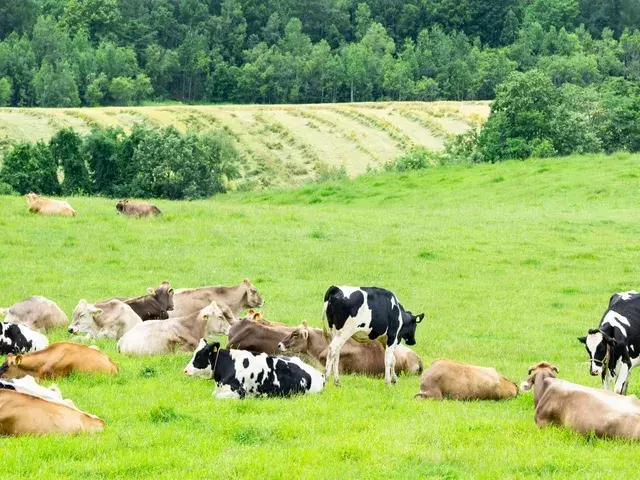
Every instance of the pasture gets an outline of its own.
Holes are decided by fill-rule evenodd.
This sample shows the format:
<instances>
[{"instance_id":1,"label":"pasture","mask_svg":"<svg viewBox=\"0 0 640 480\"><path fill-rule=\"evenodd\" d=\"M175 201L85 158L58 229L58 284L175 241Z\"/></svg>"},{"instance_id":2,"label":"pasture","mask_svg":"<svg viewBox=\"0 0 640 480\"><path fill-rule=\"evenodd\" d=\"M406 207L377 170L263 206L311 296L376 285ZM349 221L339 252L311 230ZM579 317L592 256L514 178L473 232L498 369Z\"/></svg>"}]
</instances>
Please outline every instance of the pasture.
<instances>
[{"instance_id":1,"label":"pasture","mask_svg":"<svg viewBox=\"0 0 640 480\"><path fill-rule=\"evenodd\" d=\"M129 131L136 122L159 126L173 125L182 132L224 129L233 139L243 158L242 176L269 186L297 185L314 176L316 163L325 163L334 167L343 167L350 176L364 173L368 167L378 168L416 146L421 146L433 151L442 151L446 138L484 123L489 113L489 102L395 102L391 103L375 103L249 106L228 105L202 106L165 105L144 107L122 107L38 109L0 108L0 153L4 141L28 141L47 140L61 128L70 127L81 133L88 133L93 126L117 126Z\"/></svg>"},{"instance_id":2,"label":"pasture","mask_svg":"<svg viewBox=\"0 0 640 480\"><path fill-rule=\"evenodd\" d=\"M588 376L587 353L575 338L598 324L612 292L637 288L640 276L639 176L640 156L622 155L599 156L432 169L419 173L363 175L352 181L261 193L233 194L199 202L155 202L166 214L161 218L139 220L117 217L113 199L68 198L79 215L74 218L44 218L28 214L24 198L0 197L0 306L5 306L36 293L55 300L69 316L79 299L93 300L143 294L145 288L169 279L175 288L215 284L231 285L250 277L265 299L265 318L297 325L303 318L319 327L323 294L330 284L378 285L393 290L407 309L426 314L417 331L417 350L426 364L440 356L494 368L519 384L532 363L545 359L560 367L560 378L599 387L599 379ZM127 358L116 353L114 340L96 342L122 369L117 377L77 376L57 381L65 397L108 422L104 434L64 438L1 438L0 479L155 478L159 479L250 478L585 478L635 475L637 467L631 459L640 453L640 445L585 437L557 428L536 428L531 394L504 402L413 401L420 378L402 376L395 387L386 386L382 379L343 375L341 389L328 384L323 394L289 399L213 400L213 382L184 376L182 370L192 355L185 353L149 358ZM640 378L632 373L629 394L640 394ZM50 341L69 338L63 329L50 335Z\"/></svg>"}]
</instances>

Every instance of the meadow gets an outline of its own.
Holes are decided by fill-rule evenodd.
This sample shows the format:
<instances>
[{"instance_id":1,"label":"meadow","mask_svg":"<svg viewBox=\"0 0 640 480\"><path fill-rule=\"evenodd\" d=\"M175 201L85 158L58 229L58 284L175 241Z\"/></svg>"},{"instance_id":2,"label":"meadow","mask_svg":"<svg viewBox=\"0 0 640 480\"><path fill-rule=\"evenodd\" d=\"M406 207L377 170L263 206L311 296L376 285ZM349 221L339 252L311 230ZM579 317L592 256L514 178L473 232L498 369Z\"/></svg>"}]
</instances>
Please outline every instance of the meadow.
<instances>
[{"instance_id":1,"label":"meadow","mask_svg":"<svg viewBox=\"0 0 640 480\"><path fill-rule=\"evenodd\" d=\"M640 156L621 154L438 168L415 173L364 174L354 180L260 193L236 193L196 202L156 202L166 214L160 218L139 220L117 217L114 200L82 197L68 199L79 213L76 218L45 218L28 214L24 198L0 196L0 305L5 306L36 293L55 300L69 316L79 299L93 300L143 294L145 288L169 279L175 288L215 284L233 285L248 276L263 294L266 319L296 324L304 319L319 327L323 293L332 284L377 285L393 290L408 310L425 313L414 348L427 364L439 356L492 367L518 383L526 377L528 366L542 359L558 365L562 379L599 387L599 379L588 376L587 354L576 338L597 325L612 293L637 288L640 272L639 177ZM532 396L525 394L505 402L413 401L420 378L401 376L396 386L386 386L382 379L343 375L340 389L329 384L321 395L282 399L213 400L211 381L186 377L181 371L192 355L184 353L148 358L128 358L116 353L114 341L98 341L98 345L121 367L118 377L77 376L57 381L65 397L108 422L104 433L93 436L0 439L2 479L231 478L279 479L300 478L586 478L636 475L637 467L631 459L640 454L640 445L577 435L564 429L535 427ZM640 394L640 382L632 372L629 394ZM66 330L51 333L50 340L69 339Z\"/></svg>"}]
</instances>

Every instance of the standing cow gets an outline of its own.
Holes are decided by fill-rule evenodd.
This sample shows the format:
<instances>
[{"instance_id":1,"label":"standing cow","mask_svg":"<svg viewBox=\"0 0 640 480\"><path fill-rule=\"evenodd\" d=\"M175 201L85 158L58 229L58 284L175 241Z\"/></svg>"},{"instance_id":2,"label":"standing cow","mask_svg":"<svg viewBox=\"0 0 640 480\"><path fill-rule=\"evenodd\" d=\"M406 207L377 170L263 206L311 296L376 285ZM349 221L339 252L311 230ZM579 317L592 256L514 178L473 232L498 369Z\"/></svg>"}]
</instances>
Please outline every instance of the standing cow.
<instances>
[{"instance_id":1,"label":"standing cow","mask_svg":"<svg viewBox=\"0 0 640 480\"><path fill-rule=\"evenodd\" d=\"M396 383L394 348L404 339L407 345L415 345L415 333L417 324L424 318L424 313L414 316L410 311L405 311L395 295L391 292L382 288L372 287L331 286L324 295L323 322L326 317L332 336L326 363L326 375L327 381L333 373L335 385L339 385L339 366L340 350L347 341L357 333L363 332L371 340L386 336L385 364L385 383Z\"/></svg>"},{"instance_id":2,"label":"standing cow","mask_svg":"<svg viewBox=\"0 0 640 480\"><path fill-rule=\"evenodd\" d=\"M585 345L590 358L590 374L594 376L601 375L604 387L617 393L626 394L631 369L640 363L640 294L635 291L614 294L610 299L609 305L603 316L597 329L590 329L587 336L577 338Z\"/></svg>"}]
</instances>

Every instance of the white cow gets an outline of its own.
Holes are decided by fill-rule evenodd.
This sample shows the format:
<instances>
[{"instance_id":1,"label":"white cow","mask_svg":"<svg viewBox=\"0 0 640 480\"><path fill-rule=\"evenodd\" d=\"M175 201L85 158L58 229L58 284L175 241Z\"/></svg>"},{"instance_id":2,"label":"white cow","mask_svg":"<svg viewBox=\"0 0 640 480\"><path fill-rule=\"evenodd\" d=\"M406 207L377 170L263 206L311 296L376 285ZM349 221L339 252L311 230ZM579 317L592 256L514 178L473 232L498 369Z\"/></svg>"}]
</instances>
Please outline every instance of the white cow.
<instances>
[{"instance_id":1,"label":"white cow","mask_svg":"<svg viewBox=\"0 0 640 480\"><path fill-rule=\"evenodd\" d=\"M69 326L68 331L72 334L85 334L85 338L107 338L120 339L125 333L133 328L137 325L142 323L141 319L129 305L116 299L111 300L94 304L89 304L85 299L80 300L73 313L73 320Z\"/></svg>"}]
</instances>

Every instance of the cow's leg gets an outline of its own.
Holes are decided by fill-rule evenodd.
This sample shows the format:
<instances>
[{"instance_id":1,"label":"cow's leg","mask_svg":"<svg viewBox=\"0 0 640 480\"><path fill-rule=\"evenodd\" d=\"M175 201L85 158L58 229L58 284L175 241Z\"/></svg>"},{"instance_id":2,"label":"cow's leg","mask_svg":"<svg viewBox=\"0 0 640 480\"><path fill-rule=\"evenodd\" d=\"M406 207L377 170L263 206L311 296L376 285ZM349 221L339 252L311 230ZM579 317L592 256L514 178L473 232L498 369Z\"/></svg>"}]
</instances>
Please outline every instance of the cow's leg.
<instances>
[{"instance_id":1,"label":"cow's leg","mask_svg":"<svg viewBox=\"0 0 640 480\"><path fill-rule=\"evenodd\" d=\"M624 362L620 362L619 370L617 377L615 381L615 387L614 392L620 394L624 395L626 391L626 385L628 380L629 374L629 365Z\"/></svg>"},{"instance_id":2,"label":"cow's leg","mask_svg":"<svg viewBox=\"0 0 640 480\"><path fill-rule=\"evenodd\" d=\"M216 399L237 399L241 398L239 394L235 392L228 385L224 385L221 387L217 385L213 395Z\"/></svg>"},{"instance_id":3,"label":"cow's leg","mask_svg":"<svg viewBox=\"0 0 640 480\"><path fill-rule=\"evenodd\" d=\"M385 350L385 382L388 384L395 384L397 381L397 376L395 372L395 358L394 351L396 344L395 342L392 344L387 346Z\"/></svg>"},{"instance_id":4,"label":"cow's leg","mask_svg":"<svg viewBox=\"0 0 640 480\"><path fill-rule=\"evenodd\" d=\"M605 390L612 391L614 390L614 386L616 378L616 377L612 376L610 372L610 370L607 370L603 379L603 387Z\"/></svg>"},{"instance_id":5,"label":"cow's leg","mask_svg":"<svg viewBox=\"0 0 640 480\"><path fill-rule=\"evenodd\" d=\"M333 338L329 346L328 357L327 355L326 373L325 378L328 380L333 373L334 379L334 384L339 387L339 367L340 351L344 345L352 336L357 331L352 327L350 328L347 324L342 330L338 331L336 335Z\"/></svg>"}]
</instances>

